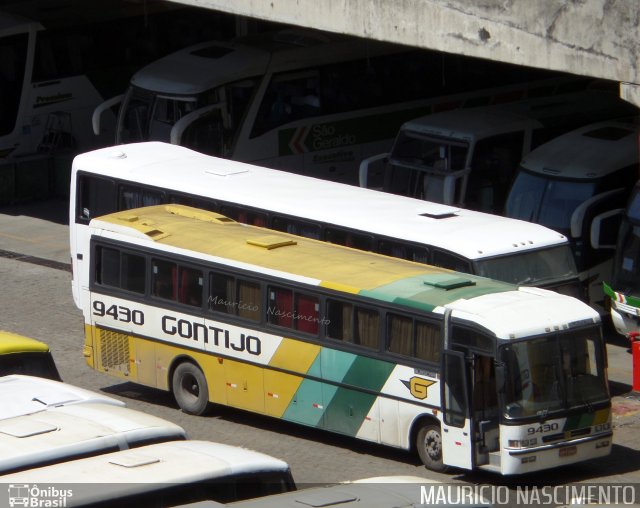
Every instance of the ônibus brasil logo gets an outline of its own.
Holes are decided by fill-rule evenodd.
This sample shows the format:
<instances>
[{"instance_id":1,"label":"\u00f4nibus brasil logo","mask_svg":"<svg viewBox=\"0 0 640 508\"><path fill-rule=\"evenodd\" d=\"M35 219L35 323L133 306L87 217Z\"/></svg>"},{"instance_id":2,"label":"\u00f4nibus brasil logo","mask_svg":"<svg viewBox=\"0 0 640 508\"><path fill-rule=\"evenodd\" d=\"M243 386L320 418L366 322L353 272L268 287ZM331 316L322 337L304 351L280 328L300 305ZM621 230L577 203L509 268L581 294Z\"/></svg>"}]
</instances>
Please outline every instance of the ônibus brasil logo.
<instances>
[{"instance_id":1,"label":"\u00f4nibus brasil logo","mask_svg":"<svg viewBox=\"0 0 640 508\"><path fill-rule=\"evenodd\" d=\"M41 487L37 485L21 484L11 484L8 486L9 506L14 507L18 506L40 508L66 507L68 498L73 496L71 489L61 489L53 486Z\"/></svg>"}]
</instances>

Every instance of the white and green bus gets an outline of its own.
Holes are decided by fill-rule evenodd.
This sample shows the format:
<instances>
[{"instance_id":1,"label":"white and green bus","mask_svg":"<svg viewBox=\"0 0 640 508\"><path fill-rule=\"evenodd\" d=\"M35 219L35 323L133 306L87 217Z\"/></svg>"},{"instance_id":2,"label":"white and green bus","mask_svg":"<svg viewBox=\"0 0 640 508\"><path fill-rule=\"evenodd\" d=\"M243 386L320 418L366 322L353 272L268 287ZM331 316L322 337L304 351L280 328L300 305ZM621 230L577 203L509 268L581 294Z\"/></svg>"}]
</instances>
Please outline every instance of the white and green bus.
<instances>
[{"instance_id":1,"label":"white and green bus","mask_svg":"<svg viewBox=\"0 0 640 508\"><path fill-rule=\"evenodd\" d=\"M182 411L202 415L213 402L398 448L416 450L427 467L440 471L451 465L469 470L479 468L504 474L525 473L606 456L612 447L611 417L605 355L598 313L577 299L546 290L522 287L239 223L217 213L179 205L159 205L114 213L91 220L85 241L79 298L85 321L84 355L90 367L125 380L172 391Z\"/></svg>"},{"instance_id":2,"label":"white and green bus","mask_svg":"<svg viewBox=\"0 0 640 508\"><path fill-rule=\"evenodd\" d=\"M69 223L75 296L88 281L83 279L89 221L96 216L151 204L178 203L218 212L239 221L312 238L528 286L544 287L574 296L581 296L575 263L566 237L543 226L531 223L394 195L204 155L183 147L159 142L147 142L102 149L77 156L73 163Z\"/></svg>"},{"instance_id":3,"label":"white and green bus","mask_svg":"<svg viewBox=\"0 0 640 508\"><path fill-rule=\"evenodd\" d=\"M450 109L498 103L551 93L556 90L584 86L586 80L559 74L455 55L416 49L370 40L304 29L284 29L278 31L246 36L230 42L213 41L191 46L160 59L139 70L132 78L127 92L108 101L94 111L94 132L101 133L101 114L120 103L116 139L117 144L147 141L164 141L190 147L200 152L356 185L358 164L363 158L388 150L401 124L417 115Z\"/></svg>"},{"instance_id":4,"label":"white and green bus","mask_svg":"<svg viewBox=\"0 0 640 508\"><path fill-rule=\"evenodd\" d=\"M612 321L617 332L625 336L637 336L640 331L640 183L636 183L625 209L612 209L604 219L605 221L599 229L594 232L594 237L603 243L602 247L616 248L614 260L612 280L604 283L604 292L611 301L611 313ZM622 216L617 238L601 238L600 231L616 231L606 220L614 221Z\"/></svg>"}]
</instances>

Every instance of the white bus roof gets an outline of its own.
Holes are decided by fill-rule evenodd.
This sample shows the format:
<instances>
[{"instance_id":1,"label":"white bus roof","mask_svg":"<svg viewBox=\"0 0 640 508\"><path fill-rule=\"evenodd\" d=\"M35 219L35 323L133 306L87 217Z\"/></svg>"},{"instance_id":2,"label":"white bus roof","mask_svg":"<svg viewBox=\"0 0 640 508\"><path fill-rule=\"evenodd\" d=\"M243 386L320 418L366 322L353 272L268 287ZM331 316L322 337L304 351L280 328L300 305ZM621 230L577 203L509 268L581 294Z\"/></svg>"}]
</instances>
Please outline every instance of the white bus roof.
<instances>
[{"instance_id":1,"label":"white bus roof","mask_svg":"<svg viewBox=\"0 0 640 508\"><path fill-rule=\"evenodd\" d=\"M19 375L0 376L0 421L18 416L44 411L51 407L64 406L81 403L99 403L117 406L124 406L124 403L116 399L88 390L65 383L39 377Z\"/></svg>"},{"instance_id":2,"label":"white bus roof","mask_svg":"<svg viewBox=\"0 0 640 508\"><path fill-rule=\"evenodd\" d=\"M179 185L182 192L207 196L207 188L211 189L210 195L216 199L298 217L302 210L309 220L331 224L338 224L348 228L429 245L458 253L472 260L527 251L550 246L568 244L565 236L538 224L448 206L294 174L204 155L180 146L156 142L148 142L107 148L79 155L74 160L74 171L85 170L103 175L170 189Z\"/></svg>"},{"instance_id":3,"label":"white bus roof","mask_svg":"<svg viewBox=\"0 0 640 508\"><path fill-rule=\"evenodd\" d=\"M336 34L326 34L304 29L289 29L279 31L247 36L230 43L214 41L205 42L177 51L149 64L134 74L131 81L132 85L153 91L179 95L194 95L233 81L264 75L268 70L274 72L296 68L304 68L306 62L316 64L329 57L331 62L351 59L355 56L368 56L374 48L387 52L399 47L375 41L359 41ZM331 45L331 51L326 46Z\"/></svg>"},{"instance_id":4,"label":"white bus roof","mask_svg":"<svg viewBox=\"0 0 640 508\"><path fill-rule=\"evenodd\" d=\"M614 120L592 124L575 130L554 139L540 146L524 157L521 164L525 169L554 177L593 180L634 164L638 164L638 135L640 131L640 116L626 119Z\"/></svg>"},{"instance_id":5,"label":"white bus roof","mask_svg":"<svg viewBox=\"0 0 640 508\"><path fill-rule=\"evenodd\" d=\"M198 440L166 442L80 459L69 462L42 467L3 476L3 483L31 483L116 484L123 495L138 492L142 489L153 490L158 488L153 484L177 484L204 481L222 477L272 471L277 472L289 472L288 463L262 453L235 446ZM111 489L94 488L95 501L108 500Z\"/></svg>"},{"instance_id":6,"label":"white bus roof","mask_svg":"<svg viewBox=\"0 0 640 508\"><path fill-rule=\"evenodd\" d=\"M442 136L471 142L487 137L503 133L535 128L543 126L543 121L548 118L552 119L565 115L569 117L601 115L595 119L607 118L632 114L635 108L630 104L611 93L600 90L588 90L503 104L453 110L423 116L406 122L400 129L430 135Z\"/></svg>"},{"instance_id":7,"label":"white bus roof","mask_svg":"<svg viewBox=\"0 0 640 508\"><path fill-rule=\"evenodd\" d=\"M85 403L67 406L51 407L38 413L8 418L0 421L0 472L27 468L46 463L59 462L83 455L110 452L117 448L135 447L137 443L145 443L169 440L186 439L186 433L180 426L160 418L124 407L99 403Z\"/></svg>"}]
</instances>

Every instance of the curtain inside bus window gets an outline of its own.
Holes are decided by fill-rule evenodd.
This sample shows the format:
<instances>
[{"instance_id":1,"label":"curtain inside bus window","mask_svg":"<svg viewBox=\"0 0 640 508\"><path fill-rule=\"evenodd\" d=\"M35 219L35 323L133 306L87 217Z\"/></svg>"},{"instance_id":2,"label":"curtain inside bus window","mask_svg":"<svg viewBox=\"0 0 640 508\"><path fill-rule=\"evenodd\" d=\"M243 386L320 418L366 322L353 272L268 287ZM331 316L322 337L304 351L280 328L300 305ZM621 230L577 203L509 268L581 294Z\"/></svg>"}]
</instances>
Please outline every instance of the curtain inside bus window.
<instances>
[{"instance_id":1,"label":"curtain inside bus window","mask_svg":"<svg viewBox=\"0 0 640 508\"><path fill-rule=\"evenodd\" d=\"M377 349L379 342L379 316L377 312L372 310L360 308L356 308L355 319L355 332L354 343Z\"/></svg>"},{"instance_id":2,"label":"curtain inside bus window","mask_svg":"<svg viewBox=\"0 0 640 508\"><path fill-rule=\"evenodd\" d=\"M19 109L24 81L25 67L27 55L28 33L4 37L0 38L0 92L1 108L2 114L0 114L0 136L10 134L16 126L17 116Z\"/></svg>"},{"instance_id":3,"label":"curtain inside bus window","mask_svg":"<svg viewBox=\"0 0 640 508\"><path fill-rule=\"evenodd\" d=\"M203 276L201 271L193 269L180 267L178 299L179 302L185 304L198 307L202 305Z\"/></svg>"},{"instance_id":4,"label":"curtain inside bus window","mask_svg":"<svg viewBox=\"0 0 640 508\"><path fill-rule=\"evenodd\" d=\"M293 295L291 290L281 288L269 287L269 306L267 314L269 322L276 325L291 328L293 327Z\"/></svg>"},{"instance_id":5,"label":"curtain inside bus window","mask_svg":"<svg viewBox=\"0 0 640 508\"><path fill-rule=\"evenodd\" d=\"M433 362L437 362L439 359L442 342L442 337L440 331L440 326L436 324L420 321L416 321L415 328L415 356L420 359Z\"/></svg>"},{"instance_id":6,"label":"curtain inside bus window","mask_svg":"<svg viewBox=\"0 0 640 508\"><path fill-rule=\"evenodd\" d=\"M238 316L253 320L254 321L260 321L261 317L261 293L259 284L246 281L238 281L238 288L237 292L238 296Z\"/></svg>"},{"instance_id":7,"label":"curtain inside bus window","mask_svg":"<svg viewBox=\"0 0 640 508\"><path fill-rule=\"evenodd\" d=\"M119 191L119 210L125 210L161 204L165 201L163 192L142 188L137 186L121 185Z\"/></svg>"},{"instance_id":8,"label":"curtain inside bus window","mask_svg":"<svg viewBox=\"0 0 640 508\"><path fill-rule=\"evenodd\" d=\"M238 306L234 296L235 278L230 276L216 273L211 273L210 278L210 285L208 302L210 310L230 314L235 314L237 310Z\"/></svg>"},{"instance_id":9,"label":"curtain inside bus window","mask_svg":"<svg viewBox=\"0 0 640 508\"><path fill-rule=\"evenodd\" d=\"M177 267L174 263L158 260L152 260L152 294L159 298L175 300L177 291Z\"/></svg>"},{"instance_id":10,"label":"curtain inside bus window","mask_svg":"<svg viewBox=\"0 0 640 508\"><path fill-rule=\"evenodd\" d=\"M327 330L327 334L330 338L340 340L347 342L353 342L353 305L349 303L332 300L327 300L327 317L328 321Z\"/></svg>"},{"instance_id":11,"label":"curtain inside bus window","mask_svg":"<svg viewBox=\"0 0 640 508\"><path fill-rule=\"evenodd\" d=\"M295 296L295 303L296 315L295 328L300 331L317 335L319 327L319 301L316 297L297 293Z\"/></svg>"},{"instance_id":12,"label":"curtain inside bus window","mask_svg":"<svg viewBox=\"0 0 640 508\"><path fill-rule=\"evenodd\" d=\"M387 347L388 351L408 356L413 356L413 320L408 317L391 314L387 314Z\"/></svg>"}]
</instances>

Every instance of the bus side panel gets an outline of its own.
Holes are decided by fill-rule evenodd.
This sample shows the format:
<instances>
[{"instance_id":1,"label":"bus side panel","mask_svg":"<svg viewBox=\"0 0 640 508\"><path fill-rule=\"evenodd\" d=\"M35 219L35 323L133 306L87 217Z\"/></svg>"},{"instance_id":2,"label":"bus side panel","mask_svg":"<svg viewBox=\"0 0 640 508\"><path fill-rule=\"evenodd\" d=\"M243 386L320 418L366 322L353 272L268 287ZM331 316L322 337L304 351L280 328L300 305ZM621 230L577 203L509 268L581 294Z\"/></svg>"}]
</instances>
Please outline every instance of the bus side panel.
<instances>
[{"instance_id":1,"label":"bus side panel","mask_svg":"<svg viewBox=\"0 0 640 508\"><path fill-rule=\"evenodd\" d=\"M303 376L297 376L275 370L267 369L265 373L265 411L268 415L285 418L284 414L292 403L296 394L303 380ZM290 372L297 372L303 374L309 372L320 351L320 346L290 339L284 338L269 363L270 367Z\"/></svg>"},{"instance_id":2,"label":"bus side panel","mask_svg":"<svg viewBox=\"0 0 640 508\"><path fill-rule=\"evenodd\" d=\"M224 362L225 383L227 396L227 403L232 406L261 413L265 413L264 386L264 368L261 366L252 365L227 359Z\"/></svg>"}]
</instances>

